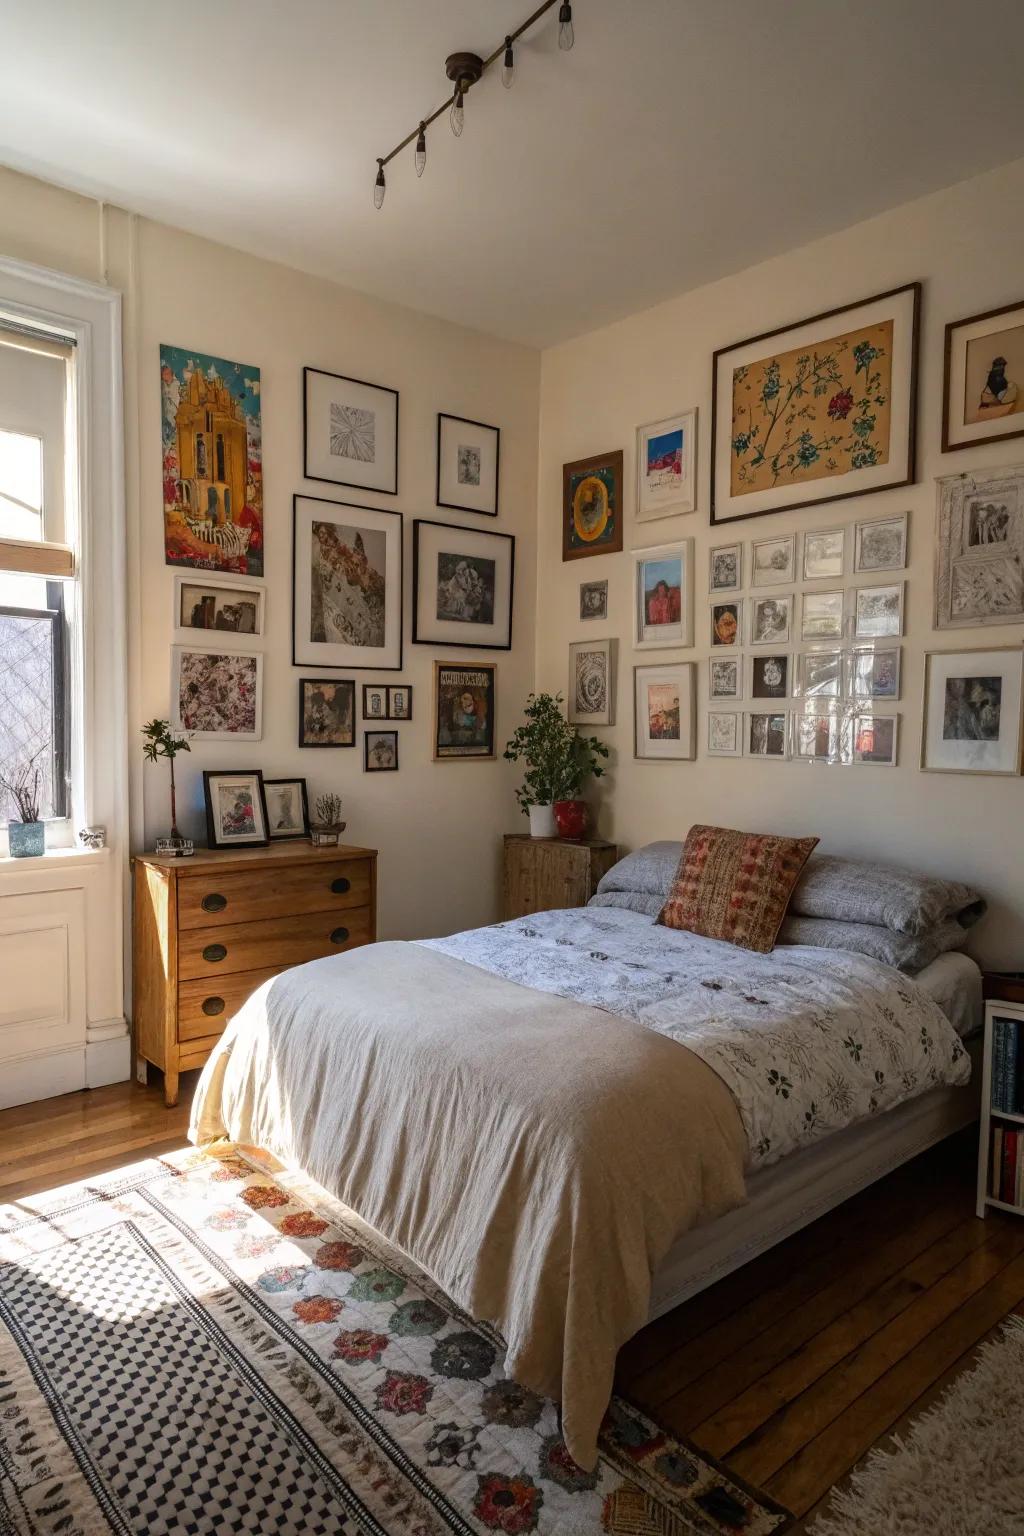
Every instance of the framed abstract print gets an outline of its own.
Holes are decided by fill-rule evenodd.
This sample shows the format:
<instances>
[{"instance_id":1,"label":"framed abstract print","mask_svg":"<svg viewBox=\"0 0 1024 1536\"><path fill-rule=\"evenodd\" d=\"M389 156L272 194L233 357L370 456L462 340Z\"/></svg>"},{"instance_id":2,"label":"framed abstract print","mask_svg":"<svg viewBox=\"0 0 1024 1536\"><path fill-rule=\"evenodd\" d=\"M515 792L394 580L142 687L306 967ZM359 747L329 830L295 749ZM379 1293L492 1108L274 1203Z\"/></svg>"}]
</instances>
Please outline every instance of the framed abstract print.
<instances>
[{"instance_id":1,"label":"framed abstract print","mask_svg":"<svg viewBox=\"0 0 1024 1536\"><path fill-rule=\"evenodd\" d=\"M293 664L352 669L397 670L402 667L402 514L297 494L293 499Z\"/></svg>"},{"instance_id":2,"label":"framed abstract print","mask_svg":"<svg viewBox=\"0 0 1024 1536\"><path fill-rule=\"evenodd\" d=\"M907 562L908 512L891 517L858 522L855 526L854 572L857 574L888 570L903 570Z\"/></svg>"},{"instance_id":3,"label":"framed abstract print","mask_svg":"<svg viewBox=\"0 0 1024 1536\"><path fill-rule=\"evenodd\" d=\"M735 701L743 698L741 659L739 655L733 656L713 656L708 659L708 699L714 701L730 700Z\"/></svg>"},{"instance_id":4,"label":"framed abstract print","mask_svg":"<svg viewBox=\"0 0 1024 1536\"><path fill-rule=\"evenodd\" d=\"M751 585L755 587L762 586L792 584L796 578L796 534L790 534L773 538L753 541L751 556Z\"/></svg>"},{"instance_id":5,"label":"framed abstract print","mask_svg":"<svg viewBox=\"0 0 1024 1536\"><path fill-rule=\"evenodd\" d=\"M196 639L196 632L215 632L218 644L225 639L242 649L265 634L265 588L240 582L237 586L224 577L208 582L182 574L176 574L174 580L174 625L178 638L187 643Z\"/></svg>"},{"instance_id":6,"label":"framed abstract print","mask_svg":"<svg viewBox=\"0 0 1024 1536\"><path fill-rule=\"evenodd\" d=\"M500 453L500 428L442 413L437 414L437 457L436 502L439 506L496 517L498 512Z\"/></svg>"},{"instance_id":7,"label":"framed abstract print","mask_svg":"<svg viewBox=\"0 0 1024 1536\"><path fill-rule=\"evenodd\" d=\"M236 771L203 771L203 783L209 848L223 848L265 846L268 842L268 822L262 775L259 770Z\"/></svg>"},{"instance_id":8,"label":"framed abstract print","mask_svg":"<svg viewBox=\"0 0 1024 1536\"><path fill-rule=\"evenodd\" d=\"M736 543L711 548L709 558L709 592L713 595L718 593L739 591L743 585L743 543Z\"/></svg>"},{"instance_id":9,"label":"framed abstract print","mask_svg":"<svg viewBox=\"0 0 1024 1536\"><path fill-rule=\"evenodd\" d=\"M399 394L396 390L306 366L304 373L304 477L386 494L397 494Z\"/></svg>"},{"instance_id":10,"label":"framed abstract print","mask_svg":"<svg viewBox=\"0 0 1024 1536\"><path fill-rule=\"evenodd\" d=\"M174 729L198 739L210 741L259 741L262 733L263 656L258 654L199 650L184 646L172 647L171 717Z\"/></svg>"},{"instance_id":11,"label":"framed abstract print","mask_svg":"<svg viewBox=\"0 0 1024 1536\"><path fill-rule=\"evenodd\" d=\"M945 361L942 444L943 452L1024 436L1024 301L949 323L945 329Z\"/></svg>"},{"instance_id":12,"label":"framed abstract print","mask_svg":"<svg viewBox=\"0 0 1024 1536\"><path fill-rule=\"evenodd\" d=\"M611 639L594 641L578 641L570 644L569 673L567 700L567 718L570 724L614 725L615 701L615 641Z\"/></svg>"},{"instance_id":13,"label":"framed abstract print","mask_svg":"<svg viewBox=\"0 0 1024 1536\"><path fill-rule=\"evenodd\" d=\"M397 771L399 766L398 751L398 732L393 730L382 731L368 730L364 733L364 772L384 772Z\"/></svg>"},{"instance_id":14,"label":"framed abstract print","mask_svg":"<svg viewBox=\"0 0 1024 1536\"><path fill-rule=\"evenodd\" d=\"M784 596L753 598L750 605L750 627L749 644L754 645L785 645L789 643L792 629L794 599L792 593Z\"/></svg>"},{"instance_id":15,"label":"framed abstract print","mask_svg":"<svg viewBox=\"0 0 1024 1536\"><path fill-rule=\"evenodd\" d=\"M299 683L299 725L298 744L300 748L313 747L353 747L355 743L355 683L352 679L300 678Z\"/></svg>"},{"instance_id":16,"label":"framed abstract print","mask_svg":"<svg viewBox=\"0 0 1024 1536\"><path fill-rule=\"evenodd\" d=\"M608 620L608 580L597 581L580 583L579 594L579 617L581 621L600 620Z\"/></svg>"},{"instance_id":17,"label":"framed abstract print","mask_svg":"<svg viewBox=\"0 0 1024 1536\"><path fill-rule=\"evenodd\" d=\"M697 410L693 408L677 416L637 427L636 451L637 481L636 521L642 522L695 511L695 478L697 435Z\"/></svg>"},{"instance_id":18,"label":"framed abstract print","mask_svg":"<svg viewBox=\"0 0 1024 1536\"><path fill-rule=\"evenodd\" d=\"M562 561L622 551L623 545L623 453L618 450L563 465L562 530Z\"/></svg>"},{"instance_id":19,"label":"framed abstract print","mask_svg":"<svg viewBox=\"0 0 1024 1536\"><path fill-rule=\"evenodd\" d=\"M416 519L413 525L413 642L507 651L511 646L515 538L510 535Z\"/></svg>"},{"instance_id":20,"label":"framed abstract print","mask_svg":"<svg viewBox=\"0 0 1024 1536\"><path fill-rule=\"evenodd\" d=\"M806 532L803 536L802 547L802 575L804 581L833 580L841 579L844 574L846 529L840 528Z\"/></svg>"},{"instance_id":21,"label":"framed abstract print","mask_svg":"<svg viewBox=\"0 0 1024 1536\"><path fill-rule=\"evenodd\" d=\"M455 663L436 661L434 665L434 745L433 756L435 760L485 760L495 758L496 680L496 664L483 662Z\"/></svg>"},{"instance_id":22,"label":"framed abstract print","mask_svg":"<svg viewBox=\"0 0 1024 1536\"><path fill-rule=\"evenodd\" d=\"M735 599L730 601L712 603L710 610L710 645L717 650L742 646L743 599Z\"/></svg>"},{"instance_id":23,"label":"framed abstract print","mask_svg":"<svg viewBox=\"0 0 1024 1536\"><path fill-rule=\"evenodd\" d=\"M913 283L715 351L713 362L712 465L711 522L718 523L827 502L911 483L914 478L916 380L920 283Z\"/></svg>"},{"instance_id":24,"label":"framed abstract print","mask_svg":"<svg viewBox=\"0 0 1024 1536\"><path fill-rule=\"evenodd\" d=\"M696 755L695 728L695 663L687 662L634 667L634 756L639 759L693 759Z\"/></svg>"},{"instance_id":25,"label":"framed abstract print","mask_svg":"<svg viewBox=\"0 0 1024 1536\"><path fill-rule=\"evenodd\" d=\"M709 756L741 756L743 751L743 718L741 713L715 710L709 710L707 714L707 726L706 751Z\"/></svg>"},{"instance_id":26,"label":"framed abstract print","mask_svg":"<svg viewBox=\"0 0 1024 1536\"><path fill-rule=\"evenodd\" d=\"M413 709L412 700L413 690L410 685L388 685L387 700L388 718L397 721L407 721L413 718Z\"/></svg>"},{"instance_id":27,"label":"framed abstract print","mask_svg":"<svg viewBox=\"0 0 1024 1536\"><path fill-rule=\"evenodd\" d=\"M752 711L745 714L745 755L770 760L785 760L789 754L788 729L788 716L786 712Z\"/></svg>"},{"instance_id":28,"label":"framed abstract print","mask_svg":"<svg viewBox=\"0 0 1024 1536\"><path fill-rule=\"evenodd\" d=\"M903 632L903 614L905 583L901 581L887 585L856 588L852 595L854 607L854 634L857 639L887 638L900 636Z\"/></svg>"},{"instance_id":29,"label":"framed abstract print","mask_svg":"<svg viewBox=\"0 0 1024 1536\"><path fill-rule=\"evenodd\" d=\"M898 733L899 716L894 714L879 714L873 713L855 713L850 723L850 748L848 760L855 764L867 764L879 766L895 766L897 761Z\"/></svg>"},{"instance_id":30,"label":"framed abstract print","mask_svg":"<svg viewBox=\"0 0 1024 1536\"><path fill-rule=\"evenodd\" d=\"M935 580L935 627L940 629L1024 622L1024 464L945 477L938 480L938 521Z\"/></svg>"},{"instance_id":31,"label":"framed abstract print","mask_svg":"<svg viewBox=\"0 0 1024 1536\"><path fill-rule=\"evenodd\" d=\"M925 682L921 766L924 770L1009 775L1021 774L1022 723L1024 704L1024 650L1016 646L951 652L927 652L925 656Z\"/></svg>"},{"instance_id":32,"label":"framed abstract print","mask_svg":"<svg viewBox=\"0 0 1024 1536\"><path fill-rule=\"evenodd\" d=\"M634 647L638 649L693 646L693 539L684 539L674 544L635 550L633 554L634 576Z\"/></svg>"},{"instance_id":33,"label":"framed abstract print","mask_svg":"<svg viewBox=\"0 0 1024 1536\"><path fill-rule=\"evenodd\" d=\"M267 830L271 841L307 838L310 834L310 827L306 781L303 777L284 779L264 779L263 784L267 816Z\"/></svg>"}]
</instances>

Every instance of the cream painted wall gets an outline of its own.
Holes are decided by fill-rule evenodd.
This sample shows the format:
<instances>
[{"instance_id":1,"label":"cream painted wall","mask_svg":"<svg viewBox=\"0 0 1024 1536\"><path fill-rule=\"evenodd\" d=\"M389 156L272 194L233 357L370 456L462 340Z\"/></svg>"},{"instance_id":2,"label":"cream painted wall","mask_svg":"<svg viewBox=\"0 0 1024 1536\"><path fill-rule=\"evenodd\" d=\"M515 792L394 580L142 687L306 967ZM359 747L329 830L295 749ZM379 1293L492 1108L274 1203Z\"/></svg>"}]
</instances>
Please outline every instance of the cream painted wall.
<instances>
[{"instance_id":1,"label":"cream painted wall","mask_svg":"<svg viewBox=\"0 0 1024 1536\"><path fill-rule=\"evenodd\" d=\"M1024 441L946 454L940 452L943 328L947 321L1024 298L1019 252L1024 234L1024 160L919 201L546 352L542 358L538 565L537 686L566 689L569 641L612 634L620 639L616 724L601 733L614 748L611 775L600 784L600 832L630 848L655 838L682 838L692 822L707 821L751 829L820 835L822 848L975 880L993 905L972 946L979 959L1016 968L1024 964L1024 780L921 773L919 762L924 651L1023 642L1022 626L937 632L931 628L936 476L979 467L1024 463ZM707 570L709 545L843 523L910 509L910 543L898 766L895 770L708 758L702 751L707 698ZM917 484L905 488L812 509L715 526L709 525L710 389L712 352L718 347L915 279L924 281L919 387ZM630 549L688 535L696 540L696 645L690 651L632 651ZM624 553L563 564L560 549L561 463L621 446L625 451L626 517ZM692 515L637 525L633 522L636 425L694 405L699 407L698 509ZM678 658L698 660L698 759L687 764L633 760L633 664ZM609 578L609 623L578 623L578 583ZM643 231L638 231L636 261L643 261Z\"/></svg>"}]
</instances>

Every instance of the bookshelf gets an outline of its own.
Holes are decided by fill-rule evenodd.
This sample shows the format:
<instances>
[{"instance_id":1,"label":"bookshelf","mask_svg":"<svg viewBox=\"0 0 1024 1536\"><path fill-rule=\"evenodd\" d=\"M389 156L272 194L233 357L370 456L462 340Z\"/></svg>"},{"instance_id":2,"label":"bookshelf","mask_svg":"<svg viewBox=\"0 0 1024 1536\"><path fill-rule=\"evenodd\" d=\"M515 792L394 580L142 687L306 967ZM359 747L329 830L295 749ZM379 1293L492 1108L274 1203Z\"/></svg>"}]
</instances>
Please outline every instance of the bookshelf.
<instances>
[{"instance_id":1,"label":"bookshelf","mask_svg":"<svg viewBox=\"0 0 1024 1536\"><path fill-rule=\"evenodd\" d=\"M1024 1000L1004 1001L990 997L985 1005L984 1050L979 1137L977 1215L983 1218L991 1208L1024 1216Z\"/></svg>"}]
</instances>

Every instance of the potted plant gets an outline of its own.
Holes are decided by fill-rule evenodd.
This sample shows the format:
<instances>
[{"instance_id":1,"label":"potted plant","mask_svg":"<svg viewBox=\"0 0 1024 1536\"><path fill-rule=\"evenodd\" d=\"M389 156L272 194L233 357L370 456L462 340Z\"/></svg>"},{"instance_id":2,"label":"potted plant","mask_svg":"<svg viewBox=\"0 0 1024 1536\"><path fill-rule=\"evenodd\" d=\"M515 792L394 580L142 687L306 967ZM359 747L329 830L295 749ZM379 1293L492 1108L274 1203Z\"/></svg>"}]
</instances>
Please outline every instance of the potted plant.
<instances>
[{"instance_id":1,"label":"potted plant","mask_svg":"<svg viewBox=\"0 0 1024 1536\"><path fill-rule=\"evenodd\" d=\"M311 829L311 839L315 847L333 847L338 845L341 833L345 830L347 823L341 819L342 803L341 797L333 793L318 797L315 806L316 821Z\"/></svg>"},{"instance_id":2,"label":"potted plant","mask_svg":"<svg viewBox=\"0 0 1024 1536\"><path fill-rule=\"evenodd\" d=\"M171 830L169 838L157 839L157 853L184 858L194 853L194 847L192 841L181 836L176 824L176 792L174 768L175 757L181 752L190 752L190 745L187 737L176 737L172 734L169 720L154 719L141 728L144 739L143 752L146 760L155 763L161 758L168 759L170 766Z\"/></svg>"},{"instance_id":3,"label":"potted plant","mask_svg":"<svg viewBox=\"0 0 1024 1536\"><path fill-rule=\"evenodd\" d=\"M584 738L566 719L561 710L563 695L529 694L525 708L526 723L517 728L505 748L504 758L511 762L523 761L527 764L522 786L515 793L523 812L529 813L531 837L551 837L557 832L564 837L583 837L586 825L586 806L579 797L584 783L590 776L601 777L604 771L597 760L609 756L609 748L593 736Z\"/></svg>"},{"instance_id":4,"label":"potted plant","mask_svg":"<svg viewBox=\"0 0 1024 1536\"><path fill-rule=\"evenodd\" d=\"M45 851L45 827L40 815L42 776L37 763L38 753L9 772L0 772L0 790L4 791L14 803L19 819L8 821L9 850L12 857L28 857L41 856Z\"/></svg>"}]
</instances>

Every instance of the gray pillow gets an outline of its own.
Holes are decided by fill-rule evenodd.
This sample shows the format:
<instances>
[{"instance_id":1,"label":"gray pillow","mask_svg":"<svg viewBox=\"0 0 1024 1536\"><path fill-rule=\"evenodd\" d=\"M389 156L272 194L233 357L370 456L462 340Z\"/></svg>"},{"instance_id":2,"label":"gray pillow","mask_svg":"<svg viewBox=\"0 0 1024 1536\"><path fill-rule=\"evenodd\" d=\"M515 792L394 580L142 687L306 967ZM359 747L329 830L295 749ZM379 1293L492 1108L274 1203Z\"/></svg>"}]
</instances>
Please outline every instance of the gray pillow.
<instances>
[{"instance_id":1,"label":"gray pillow","mask_svg":"<svg viewBox=\"0 0 1024 1536\"><path fill-rule=\"evenodd\" d=\"M683 848L682 841L656 841L629 854L617 863L602 877L597 889L599 895L624 891L658 896L660 909L672 886Z\"/></svg>"},{"instance_id":2,"label":"gray pillow","mask_svg":"<svg viewBox=\"0 0 1024 1536\"><path fill-rule=\"evenodd\" d=\"M911 975L915 974L944 952L963 948L967 941L967 932L954 918L947 919L923 935L900 934L880 925L788 915L784 920L776 942L781 945L803 945L850 951L871 957Z\"/></svg>"},{"instance_id":3,"label":"gray pillow","mask_svg":"<svg viewBox=\"0 0 1024 1536\"><path fill-rule=\"evenodd\" d=\"M598 892L588 901L588 906L601 907L609 907L636 912L653 918L657 918L665 899L659 894L625 891L601 891L599 886Z\"/></svg>"},{"instance_id":4,"label":"gray pillow","mask_svg":"<svg viewBox=\"0 0 1024 1536\"><path fill-rule=\"evenodd\" d=\"M789 914L797 916L883 926L899 934L923 935L947 919L955 917L963 928L971 927L984 914L987 905L976 890L964 884L914 872L821 853L809 861L790 902Z\"/></svg>"}]
</instances>

